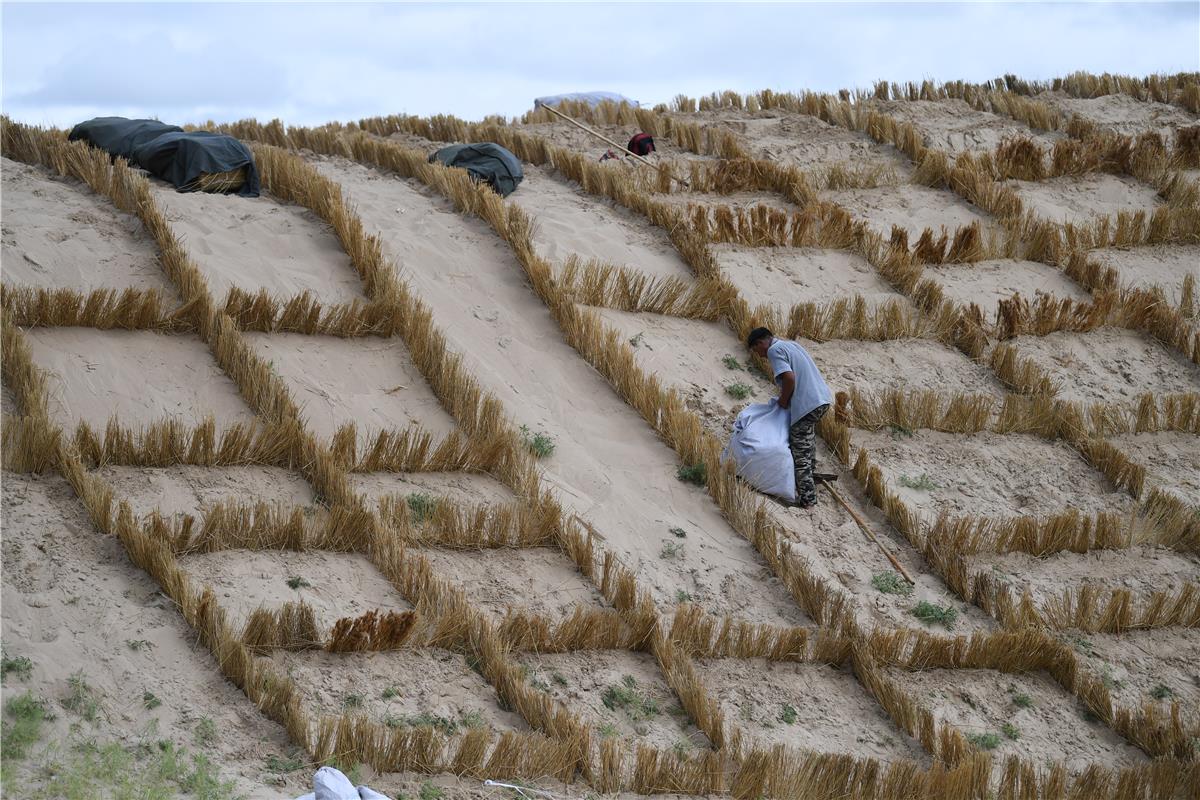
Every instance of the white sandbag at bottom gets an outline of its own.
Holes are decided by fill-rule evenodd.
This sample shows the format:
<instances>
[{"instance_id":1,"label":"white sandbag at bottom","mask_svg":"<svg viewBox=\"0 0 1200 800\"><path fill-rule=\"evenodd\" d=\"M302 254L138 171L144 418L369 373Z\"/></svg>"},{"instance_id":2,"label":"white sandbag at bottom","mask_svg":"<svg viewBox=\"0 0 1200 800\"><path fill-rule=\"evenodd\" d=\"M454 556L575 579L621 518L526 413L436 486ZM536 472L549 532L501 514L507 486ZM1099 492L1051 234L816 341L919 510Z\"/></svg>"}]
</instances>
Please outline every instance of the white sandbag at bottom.
<instances>
[{"instance_id":1,"label":"white sandbag at bottom","mask_svg":"<svg viewBox=\"0 0 1200 800\"><path fill-rule=\"evenodd\" d=\"M301 796L295 800L389 800L386 796L372 790L368 787L364 786L355 787L347 777L340 771L331 767L320 767L313 777L314 792Z\"/></svg>"},{"instance_id":2,"label":"white sandbag at bottom","mask_svg":"<svg viewBox=\"0 0 1200 800\"><path fill-rule=\"evenodd\" d=\"M788 443L789 425L789 412L774 402L748 405L737 417L731 438L722 455L722 461L732 460L738 475L759 491L776 496L788 502L794 502L796 498L794 463Z\"/></svg>"}]
</instances>

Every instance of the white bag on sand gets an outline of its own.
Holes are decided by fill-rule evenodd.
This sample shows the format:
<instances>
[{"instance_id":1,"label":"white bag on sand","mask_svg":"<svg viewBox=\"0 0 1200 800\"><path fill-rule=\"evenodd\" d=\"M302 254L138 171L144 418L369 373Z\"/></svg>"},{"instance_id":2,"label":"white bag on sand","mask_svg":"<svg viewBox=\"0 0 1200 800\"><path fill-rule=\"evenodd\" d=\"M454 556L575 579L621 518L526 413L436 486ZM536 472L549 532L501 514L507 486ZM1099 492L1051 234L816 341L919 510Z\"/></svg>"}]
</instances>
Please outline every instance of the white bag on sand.
<instances>
[{"instance_id":1,"label":"white bag on sand","mask_svg":"<svg viewBox=\"0 0 1200 800\"><path fill-rule=\"evenodd\" d=\"M748 405L736 418L732 436L722 455L722 460L733 460L737 474L758 490L793 503L796 497L794 463L788 443L789 413L775 402Z\"/></svg>"},{"instance_id":2,"label":"white bag on sand","mask_svg":"<svg viewBox=\"0 0 1200 800\"><path fill-rule=\"evenodd\" d=\"M365 786L355 787L343 773L333 767L321 767L314 775L313 781L315 792L301 796L295 800L389 800L388 797Z\"/></svg>"}]
</instances>

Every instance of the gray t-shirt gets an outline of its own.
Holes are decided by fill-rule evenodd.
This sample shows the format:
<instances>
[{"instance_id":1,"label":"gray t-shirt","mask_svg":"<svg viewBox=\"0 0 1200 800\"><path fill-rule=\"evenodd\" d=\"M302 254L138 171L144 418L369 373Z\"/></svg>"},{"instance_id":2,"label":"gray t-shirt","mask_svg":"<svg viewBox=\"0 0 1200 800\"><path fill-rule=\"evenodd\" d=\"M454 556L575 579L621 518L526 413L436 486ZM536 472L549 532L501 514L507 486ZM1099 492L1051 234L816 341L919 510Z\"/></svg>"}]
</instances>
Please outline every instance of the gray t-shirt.
<instances>
[{"instance_id":1,"label":"gray t-shirt","mask_svg":"<svg viewBox=\"0 0 1200 800\"><path fill-rule=\"evenodd\" d=\"M796 385L789 407L789 424L793 424L819 406L832 403L832 394L811 357L805 349L793 341L776 339L768 349L767 354L777 384L781 383L780 375L785 372L792 371L796 378Z\"/></svg>"}]
</instances>

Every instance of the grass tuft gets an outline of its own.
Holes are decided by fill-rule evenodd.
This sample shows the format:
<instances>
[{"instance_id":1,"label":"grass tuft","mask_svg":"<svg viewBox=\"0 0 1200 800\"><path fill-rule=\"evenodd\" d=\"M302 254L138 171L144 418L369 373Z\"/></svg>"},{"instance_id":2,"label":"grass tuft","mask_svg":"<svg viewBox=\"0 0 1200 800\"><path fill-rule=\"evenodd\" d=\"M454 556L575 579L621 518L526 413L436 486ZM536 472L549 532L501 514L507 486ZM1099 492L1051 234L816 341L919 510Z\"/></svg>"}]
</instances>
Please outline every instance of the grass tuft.
<instances>
[{"instance_id":1,"label":"grass tuft","mask_svg":"<svg viewBox=\"0 0 1200 800\"><path fill-rule=\"evenodd\" d=\"M915 478L907 475L904 475L899 478L900 485L911 489L926 491L930 491L939 487L927 474L922 473L921 475Z\"/></svg>"},{"instance_id":2,"label":"grass tuft","mask_svg":"<svg viewBox=\"0 0 1200 800\"><path fill-rule=\"evenodd\" d=\"M0 737L0 754L5 762L23 759L27 754L30 747L39 740L43 723L51 718L44 700L27 691L23 694L11 697L4 703L3 725Z\"/></svg>"},{"instance_id":3,"label":"grass tuft","mask_svg":"<svg viewBox=\"0 0 1200 800\"><path fill-rule=\"evenodd\" d=\"M637 686L635 678L630 675L624 675L620 684L610 685L605 691L601 698L604 705L611 710L623 710L632 721L644 720L656 716L659 712L657 704L653 699L645 695Z\"/></svg>"},{"instance_id":4,"label":"grass tuft","mask_svg":"<svg viewBox=\"0 0 1200 800\"><path fill-rule=\"evenodd\" d=\"M706 485L707 481L707 469L705 463L698 463L691 465L681 465L677 470L677 478L681 481L691 483L700 486Z\"/></svg>"},{"instance_id":5,"label":"grass tuft","mask_svg":"<svg viewBox=\"0 0 1200 800\"><path fill-rule=\"evenodd\" d=\"M407 496L406 501L414 522L418 525L422 524L434 514L438 505L438 498L426 493L412 493Z\"/></svg>"},{"instance_id":6,"label":"grass tuft","mask_svg":"<svg viewBox=\"0 0 1200 800\"><path fill-rule=\"evenodd\" d=\"M1001 740L999 735L995 733L971 733L966 737L971 744L980 749L989 751L994 749L999 746Z\"/></svg>"},{"instance_id":7,"label":"grass tuft","mask_svg":"<svg viewBox=\"0 0 1200 800\"><path fill-rule=\"evenodd\" d=\"M898 595L907 597L913 593L913 587L897 573L893 571L886 571L872 575L871 583L874 588L882 593Z\"/></svg>"},{"instance_id":8,"label":"grass tuft","mask_svg":"<svg viewBox=\"0 0 1200 800\"><path fill-rule=\"evenodd\" d=\"M291 576L286 581L287 585L294 590L298 590L302 588L310 588L311 584L303 578L299 576Z\"/></svg>"},{"instance_id":9,"label":"grass tuft","mask_svg":"<svg viewBox=\"0 0 1200 800\"><path fill-rule=\"evenodd\" d=\"M1032 708L1034 705L1034 701L1028 694L1022 693L1018 693L1012 696L1012 703L1019 708L1024 709Z\"/></svg>"},{"instance_id":10,"label":"grass tuft","mask_svg":"<svg viewBox=\"0 0 1200 800\"><path fill-rule=\"evenodd\" d=\"M63 706L89 722L95 722L99 713L99 702L92 687L87 683L85 675L82 670L71 675L68 679L69 694L62 702Z\"/></svg>"},{"instance_id":11,"label":"grass tuft","mask_svg":"<svg viewBox=\"0 0 1200 800\"><path fill-rule=\"evenodd\" d=\"M22 656L11 657L6 654L0 654L0 681L6 680L11 672L19 681L25 681L31 676L33 666L32 662L28 657Z\"/></svg>"},{"instance_id":12,"label":"grass tuft","mask_svg":"<svg viewBox=\"0 0 1200 800\"><path fill-rule=\"evenodd\" d=\"M920 601L912 610L912 614L926 624L941 624L948 630L952 628L957 616L957 611L951 607L933 604L926 601Z\"/></svg>"},{"instance_id":13,"label":"grass tuft","mask_svg":"<svg viewBox=\"0 0 1200 800\"><path fill-rule=\"evenodd\" d=\"M1173 696L1172 690L1167 686L1165 684L1159 683L1150 690L1149 695L1156 700L1164 700Z\"/></svg>"},{"instance_id":14,"label":"grass tuft","mask_svg":"<svg viewBox=\"0 0 1200 800\"><path fill-rule=\"evenodd\" d=\"M735 371L740 371L744 370L743 364L735 357L731 355L726 355L722 358L722 362L727 369Z\"/></svg>"},{"instance_id":15,"label":"grass tuft","mask_svg":"<svg viewBox=\"0 0 1200 800\"><path fill-rule=\"evenodd\" d=\"M1003 734L1007 739L1015 741L1020 738L1020 731L1014 724L1007 722L1003 724L1001 729Z\"/></svg>"},{"instance_id":16,"label":"grass tuft","mask_svg":"<svg viewBox=\"0 0 1200 800\"><path fill-rule=\"evenodd\" d=\"M535 433L531 432L528 426L522 425L520 429L522 441L526 448L538 458L545 458L551 455L554 451L556 446L552 437L541 430Z\"/></svg>"},{"instance_id":17,"label":"grass tuft","mask_svg":"<svg viewBox=\"0 0 1200 800\"><path fill-rule=\"evenodd\" d=\"M746 384L738 382L738 383L729 384L725 386L726 393L730 396L737 400L745 400L753 394L753 388Z\"/></svg>"},{"instance_id":18,"label":"grass tuft","mask_svg":"<svg viewBox=\"0 0 1200 800\"><path fill-rule=\"evenodd\" d=\"M778 719L782 723L790 725L795 724L798 717L796 709L791 704L783 704Z\"/></svg>"}]
</instances>

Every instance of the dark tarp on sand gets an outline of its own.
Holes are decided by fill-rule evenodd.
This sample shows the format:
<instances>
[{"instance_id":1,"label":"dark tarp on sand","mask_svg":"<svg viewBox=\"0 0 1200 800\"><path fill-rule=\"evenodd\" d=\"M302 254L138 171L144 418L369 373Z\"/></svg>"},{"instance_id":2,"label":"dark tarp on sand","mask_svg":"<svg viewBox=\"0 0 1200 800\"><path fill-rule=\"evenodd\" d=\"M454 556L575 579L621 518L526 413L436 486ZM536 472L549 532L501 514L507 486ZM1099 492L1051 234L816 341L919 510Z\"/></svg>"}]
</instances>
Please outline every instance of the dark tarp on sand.
<instances>
[{"instance_id":1,"label":"dark tarp on sand","mask_svg":"<svg viewBox=\"0 0 1200 800\"><path fill-rule=\"evenodd\" d=\"M82 140L109 153L114 157L122 157L132 162L134 152L137 148L162 134L172 132L182 132L182 128L155 120L139 119L129 119L121 117L101 117L82 122L73 127L67 138L72 141Z\"/></svg>"},{"instance_id":2,"label":"dark tarp on sand","mask_svg":"<svg viewBox=\"0 0 1200 800\"><path fill-rule=\"evenodd\" d=\"M246 167L246 178L238 194L247 197L258 197L260 189L260 180L251 151L241 141L231 136L203 131L166 133L147 142L135 150L134 159L138 166L175 185L180 192L193 191L201 175L227 172Z\"/></svg>"},{"instance_id":3,"label":"dark tarp on sand","mask_svg":"<svg viewBox=\"0 0 1200 800\"><path fill-rule=\"evenodd\" d=\"M488 142L484 143L454 145L443 148L430 155L428 159L430 163L437 161L447 166L459 167L465 169L476 179L486 182L501 196L506 196L512 193L524 177L520 162L511 152L498 144Z\"/></svg>"}]
</instances>

